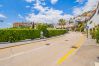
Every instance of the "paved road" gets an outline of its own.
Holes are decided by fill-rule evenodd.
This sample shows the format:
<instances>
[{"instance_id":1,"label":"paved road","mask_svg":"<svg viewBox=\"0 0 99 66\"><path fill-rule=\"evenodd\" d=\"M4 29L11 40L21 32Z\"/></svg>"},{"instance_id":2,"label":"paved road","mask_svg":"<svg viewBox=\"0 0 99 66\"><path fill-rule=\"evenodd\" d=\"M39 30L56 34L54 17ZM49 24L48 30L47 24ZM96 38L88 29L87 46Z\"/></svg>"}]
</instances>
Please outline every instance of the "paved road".
<instances>
[{"instance_id":1,"label":"paved road","mask_svg":"<svg viewBox=\"0 0 99 66\"><path fill-rule=\"evenodd\" d=\"M95 40L90 38L91 37L87 38L82 46L75 54L76 55L74 55L68 59L66 60L68 61L64 61L61 65L62 66L99 66L99 44L97 44Z\"/></svg>"},{"instance_id":2,"label":"paved road","mask_svg":"<svg viewBox=\"0 0 99 66\"><path fill-rule=\"evenodd\" d=\"M32 43L24 45L12 47L3 49L0 49L0 66L62 66L62 64L66 66L67 65L63 62L69 61L67 60L74 55L79 49L85 41L85 36L82 34L78 32L70 32L70 33L63 35L59 37L52 38L47 40L34 43Z\"/></svg>"}]
</instances>

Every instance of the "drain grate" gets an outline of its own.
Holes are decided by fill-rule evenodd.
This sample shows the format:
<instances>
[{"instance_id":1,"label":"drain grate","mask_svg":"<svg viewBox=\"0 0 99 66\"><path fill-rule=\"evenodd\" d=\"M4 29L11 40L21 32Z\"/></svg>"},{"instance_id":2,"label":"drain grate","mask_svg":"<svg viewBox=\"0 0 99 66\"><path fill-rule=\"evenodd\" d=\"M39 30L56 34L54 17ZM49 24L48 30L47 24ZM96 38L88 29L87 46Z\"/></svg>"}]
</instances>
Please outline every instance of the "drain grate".
<instances>
[{"instance_id":1,"label":"drain grate","mask_svg":"<svg viewBox=\"0 0 99 66\"><path fill-rule=\"evenodd\" d=\"M73 48L77 49L79 47L74 46L70 47Z\"/></svg>"}]
</instances>

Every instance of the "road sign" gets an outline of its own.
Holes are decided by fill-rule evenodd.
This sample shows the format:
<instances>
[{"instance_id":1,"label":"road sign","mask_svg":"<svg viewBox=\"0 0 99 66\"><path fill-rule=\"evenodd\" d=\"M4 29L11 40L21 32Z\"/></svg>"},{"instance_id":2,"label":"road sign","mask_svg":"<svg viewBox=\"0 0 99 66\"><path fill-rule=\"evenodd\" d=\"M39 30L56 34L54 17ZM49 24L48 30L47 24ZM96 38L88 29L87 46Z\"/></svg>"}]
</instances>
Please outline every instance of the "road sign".
<instances>
[{"instance_id":1,"label":"road sign","mask_svg":"<svg viewBox=\"0 0 99 66\"><path fill-rule=\"evenodd\" d=\"M88 27L90 26L86 26L86 29L90 28Z\"/></svg>"}]
</instances>

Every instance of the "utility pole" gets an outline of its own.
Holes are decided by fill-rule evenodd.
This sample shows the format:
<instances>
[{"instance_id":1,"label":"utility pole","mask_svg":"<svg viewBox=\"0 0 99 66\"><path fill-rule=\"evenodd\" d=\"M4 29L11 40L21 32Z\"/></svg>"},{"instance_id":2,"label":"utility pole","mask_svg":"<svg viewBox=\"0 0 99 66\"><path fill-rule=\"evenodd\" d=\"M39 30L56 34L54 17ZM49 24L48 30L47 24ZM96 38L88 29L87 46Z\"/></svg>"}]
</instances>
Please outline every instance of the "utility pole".
<instances>
[{"instance_id":1,"label":"utility pole","mask_svg":"<svg viewBox=\"0 0 99 66\"><path fill-rule=\"evenodd\" d=\"M87 39L88 37L88 25L87 27Z\"/></svg>"}]
</instances>

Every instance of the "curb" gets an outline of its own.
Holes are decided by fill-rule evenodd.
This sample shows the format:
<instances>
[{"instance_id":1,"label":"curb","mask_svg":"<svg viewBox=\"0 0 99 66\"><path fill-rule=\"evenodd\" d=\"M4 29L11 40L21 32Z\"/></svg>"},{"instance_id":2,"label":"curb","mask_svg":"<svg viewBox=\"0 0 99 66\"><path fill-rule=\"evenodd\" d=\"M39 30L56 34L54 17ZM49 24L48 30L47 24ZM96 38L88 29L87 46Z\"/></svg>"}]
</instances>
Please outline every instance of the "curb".
<instances>
[{"instance_id":1,"label":"curb","mask_svg":"<svg viewBox=\"0 0 99 66\"><path fill-rule=\"evenodd\" d=\"M39 38L33 40L27 39L28 40L23 40L20 42L11 43L7 42L1 42L0 47L0 49L4 49L13 47L25 45L38 42L44 41L56 38L66 35L67 34L62 34L64 35L56 36L48 38L41 39Z\"/></svg>"}]
</instances>

